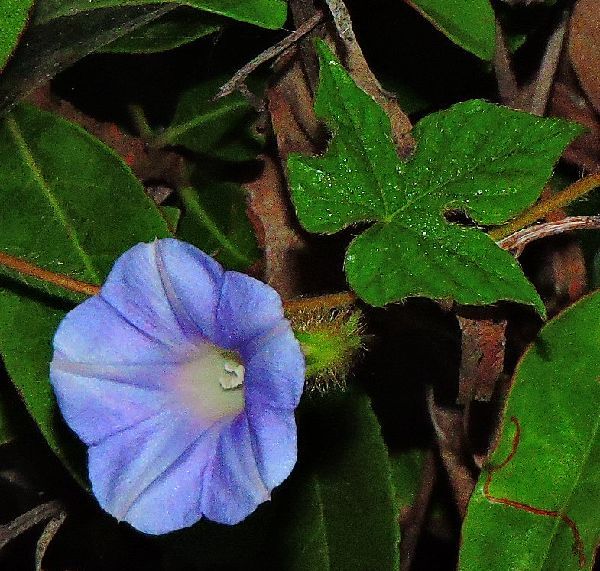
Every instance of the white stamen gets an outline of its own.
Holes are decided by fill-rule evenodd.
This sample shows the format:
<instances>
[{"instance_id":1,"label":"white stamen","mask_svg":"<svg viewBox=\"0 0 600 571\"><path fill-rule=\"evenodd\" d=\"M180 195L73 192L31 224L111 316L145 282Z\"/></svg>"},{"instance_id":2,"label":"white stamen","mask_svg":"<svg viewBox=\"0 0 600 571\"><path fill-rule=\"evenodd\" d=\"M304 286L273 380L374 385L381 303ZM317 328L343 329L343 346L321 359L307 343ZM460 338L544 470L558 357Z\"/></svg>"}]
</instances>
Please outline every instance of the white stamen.
<instances>
[{"instance_id":1,"label":"white stamen","mask_svg":"<svg viewBox=\"0 0 600 571\"><path fill-rule=\"evenodd\" d=\"M244 365L227 360L226 359L223 366L225 374L220 376L219 383L224 390L229 390L234 389L242 385L244 377Z\"/></svg>"}]
</instances>

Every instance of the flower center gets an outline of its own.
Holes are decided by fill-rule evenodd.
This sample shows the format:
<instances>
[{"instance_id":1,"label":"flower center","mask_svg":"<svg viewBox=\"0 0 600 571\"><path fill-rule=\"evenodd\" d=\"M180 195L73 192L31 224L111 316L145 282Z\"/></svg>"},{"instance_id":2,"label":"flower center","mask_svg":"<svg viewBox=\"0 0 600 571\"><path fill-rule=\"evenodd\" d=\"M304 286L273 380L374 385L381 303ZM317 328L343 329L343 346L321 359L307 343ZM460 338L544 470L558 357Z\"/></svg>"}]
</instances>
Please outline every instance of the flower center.
<instances>
[{"instance_id":1,"label":"flower center","mask_svg":"<svg viewBox=\"0 0 600 571\"><path fill-rule=\"evenodd\" d=\"M237 353L226 351L209 344L201 344L189 362L182 365L178 372L177 379L177 392L186 408L192 412L203 426L208 426L226 417L236 416L244 407L244 393L243 389L244 373L244 368Z\"/></svg>"}]
</instances>

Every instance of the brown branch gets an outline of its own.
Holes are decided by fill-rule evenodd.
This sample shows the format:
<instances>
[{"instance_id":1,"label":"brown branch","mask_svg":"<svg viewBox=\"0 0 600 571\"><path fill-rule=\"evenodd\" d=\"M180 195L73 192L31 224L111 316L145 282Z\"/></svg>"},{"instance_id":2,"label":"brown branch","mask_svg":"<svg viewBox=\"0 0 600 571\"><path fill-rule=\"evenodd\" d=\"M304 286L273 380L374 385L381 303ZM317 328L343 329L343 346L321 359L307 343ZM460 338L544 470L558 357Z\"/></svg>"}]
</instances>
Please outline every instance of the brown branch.
<instances>
[{"instance_id":1,"label":"brown branch","mask_svg":"<svg viewBox=\"0 0 600 571\"><path fill-rule=\"evenodd\" d=\"M500 247L511 252L515 257L519 257L523 252L527 245L536 240L578 230L600 230L600 215L594 216L577 216L567 217L558 221L543 223L523 229L514 233L498 242Z\"/></svg>"},{"instance_id":2,"label":"brown branch","mask_svg":"<svg viewBox=\"0 0 600 571\"><path fill-rule=\"evenodd\" d=\"M551 89L558 66L568 23L570 12L569 8L565 8L562 12L559 20L549 39L536 77L534 82L535 86L531 101L527 109L532 113L541 116L544 114L548 101Z\"/></svg>"},{"instance_id":3,"label":"brown branch","mask_svg":"<svg viewBox=\"0 0 600 571\"><path fill-rule=\"evenodd\" d=\"M505 35L500 22L497 18L496 21L496 45L493 63L500 101L504 104L509 106L513 106L517 98L519 91L518 83L512 67L512 63L510 51L507 46Z\"/></svg>"},{"instance_id":4,"label":"brown branch","mask_svg":"<svg viewBox=\"0 0 600 571\"><path fill-rule=\"evenodd\" d=\"M61 511L49 520L43 530L36 544L35 557L35 571L42 571L42 564L44 556L50 544L64 522L67 516L66 511Z\"/></svg>"},{"instance_id":5,"label":"brown branch","mask_svg":"<svg viewBox=\"0 0 600 571\"><path fill-rule=\"evenodd\" d=\"M343 0L325 0L331 12L339 38L343 46L342 59L350 74L360 87L375 99L378 104L386 111L391 123L393 138L400 156L406 157L414 150L414 142L410 134L412 126L409 120L400 107L395 97L384 89L369 66L353 30L351 18L347 8Z\"/></svg>"},{"instance_id":6,"label":"brown branch","mask_svg":"<svg viewBox=\"0 0 600 571\"><path fill-rule=\"evenodd\" d=\"M468 503L475 485L475 479L473 475L473 458L467 442L467 436L464 429L464 412L459 409L440 406L435 401L432 388L427 395L427 404L435 433L441 459L446 470L455 499L457 510L462 520L465 516Z\"/></svg>"},{"instance_id":7,"label":"brown branch","mask_svg":"<svg viewBox=\"0 0 600 571\"><path fill-rule=\"evenodd\" d=\"M249 75L264 63L278 56L284 52L295 43L315 28L323 20L323 12L317 12L314 16L304 23L295 31L273 46L264 51L241 68L232 76L232 78L221 87L213 98L214 101L230 94L239 89L244 83Z\"/></svg>"}]
</instances>

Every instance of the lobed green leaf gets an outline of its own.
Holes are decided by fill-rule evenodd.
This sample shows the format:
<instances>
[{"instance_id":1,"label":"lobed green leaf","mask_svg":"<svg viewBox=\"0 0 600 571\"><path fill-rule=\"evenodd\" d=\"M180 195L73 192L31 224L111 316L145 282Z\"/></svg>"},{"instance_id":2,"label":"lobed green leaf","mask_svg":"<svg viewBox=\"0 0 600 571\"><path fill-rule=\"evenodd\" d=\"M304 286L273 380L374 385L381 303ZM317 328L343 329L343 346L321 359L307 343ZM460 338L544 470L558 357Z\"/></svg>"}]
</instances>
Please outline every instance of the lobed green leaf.
<instances>
[{"instance_id":1,"label":"lobed green leaf","mask_svg":"<svg viewBox=\"0 0 600 571\"><path fill-rule=\"evenodd\" d=\"M308 231L330 233L361 221L376 223L354 240L347 251L345 267L350 286L366 301L377 306L416 295L439 299L450 298L464 304L489 304L499 300L511 300L533 305L543 315L542 301L511 255L497 247L492 239L475 227L447 222L446 215L453 211L461 211L477 224L499 224L513 217L536 200L563 150L582 131L580 126L557 119L541 118L477 100L457 104L448 110L430 115L418 123L414 130L418 150L410 160L403 162L397 156L392 139L389 119L375 101L358 87L324 44L319 44L321 75L315 107L318 116L326 121L333 134L328 150L322 157L291 156L287 164L292 197L300 222Z\"/></svg>"}]
</instances>

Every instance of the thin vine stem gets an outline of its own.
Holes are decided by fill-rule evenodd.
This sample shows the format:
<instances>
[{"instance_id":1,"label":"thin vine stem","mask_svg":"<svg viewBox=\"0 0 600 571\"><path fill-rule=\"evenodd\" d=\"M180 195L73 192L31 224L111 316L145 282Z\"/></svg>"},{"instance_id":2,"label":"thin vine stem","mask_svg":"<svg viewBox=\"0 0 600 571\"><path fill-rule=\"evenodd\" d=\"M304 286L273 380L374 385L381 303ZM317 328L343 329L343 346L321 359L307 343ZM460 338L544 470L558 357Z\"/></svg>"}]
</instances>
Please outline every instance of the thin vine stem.
<instances>
[{"instance_id":1,"label":"thin vine stem","mask_svg":"<svg viewBox=\"0 0 600 571\"><path fill-rule=\"evenodd\" d=\"M579 180L548 198L536 204L511 221L490 231L489 236L497 242L526 227L545 217L552 212L564 207L598 187L600 187L600 173L595 173Z\"/></svg>"},{"instance_id":2,"label":"thin vine stem","mask_svg":"<svg viewBox=\"0 0 600 571\"><path fill-rule=\"evenodd\" d=\"M91 296L98 294L100 290L100 286L77 280L66 275L53 272L42 268L22 259L0 252L0 265L24 275L30 276L73 292L84 294Z\"/></svg>"},{"instance_id":3,"label":"thin vine stem","mask_svg":"<svg viewBox=\"0 0 600 571\"><path fill-rule=\"evenodd\" d=\"M96 295L100 292L101 286L77 280L66 275L50 271L42 268L22 259L0 252L0 265L24 275L32 277L73 292L91 296ZM287 300L283 302L284 309L289 312L297 312L305 310L324 309L332 309L351 306L357 300L356 295L351 292L341 292L339 293Z\"/></svg>"}]
</instances>

